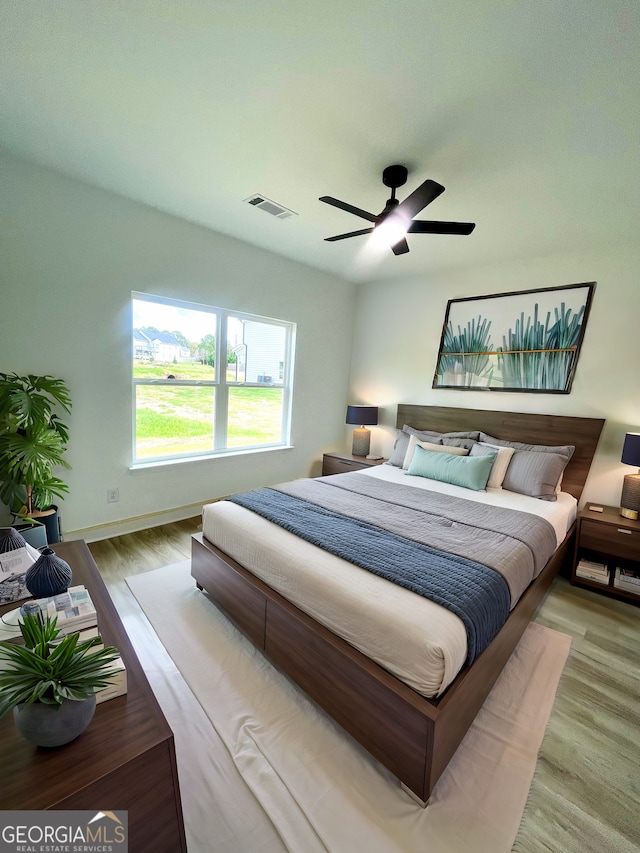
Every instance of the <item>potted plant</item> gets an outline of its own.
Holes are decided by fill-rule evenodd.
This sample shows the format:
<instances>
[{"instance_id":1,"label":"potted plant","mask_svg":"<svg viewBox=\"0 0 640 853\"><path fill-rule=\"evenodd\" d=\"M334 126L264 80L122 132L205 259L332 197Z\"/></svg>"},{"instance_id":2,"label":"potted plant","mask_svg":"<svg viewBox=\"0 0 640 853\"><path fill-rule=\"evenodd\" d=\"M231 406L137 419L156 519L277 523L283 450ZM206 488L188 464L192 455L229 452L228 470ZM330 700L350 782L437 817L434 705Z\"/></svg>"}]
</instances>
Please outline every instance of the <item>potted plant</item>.
<instances>
[{"instance_id":1,"label":"potted plant","mask_svg":"<svg viewBox=\"0 0 640 853\"><path fill-rule=\"evenodd\" d=\"M68 492L68 486L52 473L57 466L71 468L63 457L68 441L68 429L59 416L60 409L70 414L71 404L69 392L64 382L49 375L41 376L0 373L0 498L15 516L29 522L47 524L47 537L49 542L58 542L57 525L57 508L52 506L55 496L61 497Z\"/></svg>"},{"instance_id":2,"label":"potted plant","mask_svg":"<svg viewBox=\"0 0 640 853\"><path fill-rule=\"evenodd\" d=\"M77 632L59 639L60 630L57 626L57 617L41 620L38 616L27 614L20 626L25 646L10 642L0 642L0 719L13 708L16 726L24 737L41 746L58 746L70 742L86 728L93 716L96 704L95 691L107 687L116 673L109 667L120 655L114 646L104 647L99 637L81 641Z\"/></svg>"}]
</instances>

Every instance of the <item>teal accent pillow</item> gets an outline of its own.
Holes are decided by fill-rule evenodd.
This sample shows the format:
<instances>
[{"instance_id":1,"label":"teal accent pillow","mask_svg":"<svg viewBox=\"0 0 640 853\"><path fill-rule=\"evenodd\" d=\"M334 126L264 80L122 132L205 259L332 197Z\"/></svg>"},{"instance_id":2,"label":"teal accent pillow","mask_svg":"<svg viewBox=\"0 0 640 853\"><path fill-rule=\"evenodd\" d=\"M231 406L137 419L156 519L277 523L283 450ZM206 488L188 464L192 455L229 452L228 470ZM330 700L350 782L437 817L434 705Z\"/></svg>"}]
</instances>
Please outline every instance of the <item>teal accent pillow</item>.
<instances>
[{"instance_id":1,"label":"teal accent pillow","mask_svg":"<svg viewBox=\"0 0 640 853\"><path fill-rule=\"evenodd\" d=\"M420 476L474 490L485 490L492 466L498 453L489 453L482 457L460 456L426 450L418 445L415 450L412 460L407 471L408 475Z\"/></svg>"}]
</instances>

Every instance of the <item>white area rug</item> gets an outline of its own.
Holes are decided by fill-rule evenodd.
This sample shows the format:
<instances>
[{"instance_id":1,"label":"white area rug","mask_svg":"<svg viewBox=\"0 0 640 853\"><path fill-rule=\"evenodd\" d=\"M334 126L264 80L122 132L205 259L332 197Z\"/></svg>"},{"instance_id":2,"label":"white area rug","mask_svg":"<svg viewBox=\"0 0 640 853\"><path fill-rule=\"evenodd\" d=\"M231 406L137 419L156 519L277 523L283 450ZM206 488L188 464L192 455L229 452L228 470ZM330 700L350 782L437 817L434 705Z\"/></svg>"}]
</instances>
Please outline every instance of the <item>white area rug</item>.
<instances>
[{"instance_id":1,"label":"white area rug","mask_svg":"<svg viewBox=\"0 0 640 853\"><path fill-rule=\"evenodd\" d=\"M126 580L193 695L176 681L177 673L146 670L175 734L190 853L227 850L237 853L283 849L304 853L316 851L383 853L507 853L512 850L533 775L537 756L572 639L532 622L442 778L424 810L400 789L400 783L354 742L251 645L196 587L186 561ZM222 826L205 825L216 815ZM229 764L230 755L238 772Z\"/></svg>"}]
</instances>

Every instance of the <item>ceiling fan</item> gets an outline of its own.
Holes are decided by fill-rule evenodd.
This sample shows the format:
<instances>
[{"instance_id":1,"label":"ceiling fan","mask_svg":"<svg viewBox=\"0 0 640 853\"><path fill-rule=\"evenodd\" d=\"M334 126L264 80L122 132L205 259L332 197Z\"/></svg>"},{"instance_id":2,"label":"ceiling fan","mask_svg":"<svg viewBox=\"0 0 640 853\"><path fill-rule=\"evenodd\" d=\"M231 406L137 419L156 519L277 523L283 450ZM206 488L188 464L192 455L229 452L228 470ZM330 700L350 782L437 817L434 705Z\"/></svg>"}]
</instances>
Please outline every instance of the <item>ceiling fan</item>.
<instances>
[{"instance_id":1,"label":"ceiling fan","mask_svg":"<svg viewBox=\"0 0 640 853\"><path fill-rule=\"evenodd\" d=\"M330 196L322 196L319 200L374 223L372 227L326 238L327 242L332 242L379 231L380 240L390 246L396 256L410 251L405 237L406 233L469 235L475 227L474 223L415 220L414 217L446 190L441 184L429 179L424 182L400 203L395 195L396 189L404 185L408 175L408 169L401 165L392 165L384 169L382 176L383 184L392 190L391 195L380 214L375 215Z\"/></svg>"}]
</instances>

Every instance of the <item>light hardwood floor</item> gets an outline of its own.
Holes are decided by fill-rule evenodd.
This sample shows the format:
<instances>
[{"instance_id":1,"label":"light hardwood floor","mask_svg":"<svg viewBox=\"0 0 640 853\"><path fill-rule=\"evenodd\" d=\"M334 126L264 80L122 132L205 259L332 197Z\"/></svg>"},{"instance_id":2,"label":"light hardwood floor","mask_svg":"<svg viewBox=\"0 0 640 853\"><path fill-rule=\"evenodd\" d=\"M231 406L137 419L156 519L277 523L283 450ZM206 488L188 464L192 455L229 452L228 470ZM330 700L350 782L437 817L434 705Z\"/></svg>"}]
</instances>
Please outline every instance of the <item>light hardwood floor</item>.
<instances>
[{"instance_id":1,"label":"light hardwood floor","mask_svg":"<svg viewBox=\"0 0 640 853\"><path fill-rule=\"evenodd\" d=\"M557 579L536 617L537 622L573 636L572 647L558 690L554 707L539 755L536 772L513 853L586 853L632 853L640 851L640 609L570 585L564 578ZM198 530L200 519L196 518L88 544L126 625L126 616L138 607L125 584L125 577L189 558L191 534Z\"/></svg>"}]
</instances>

